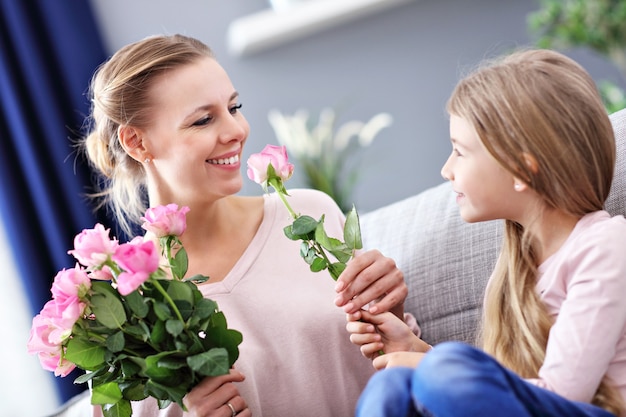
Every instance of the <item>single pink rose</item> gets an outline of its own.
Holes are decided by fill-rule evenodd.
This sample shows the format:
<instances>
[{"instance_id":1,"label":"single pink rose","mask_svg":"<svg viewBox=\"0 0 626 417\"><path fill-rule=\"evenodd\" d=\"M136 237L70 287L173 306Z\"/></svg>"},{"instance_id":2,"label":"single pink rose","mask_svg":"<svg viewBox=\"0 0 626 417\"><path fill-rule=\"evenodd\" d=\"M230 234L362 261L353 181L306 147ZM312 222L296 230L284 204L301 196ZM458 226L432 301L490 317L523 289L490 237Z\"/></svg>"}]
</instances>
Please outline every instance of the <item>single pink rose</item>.
<instances>
[{"instance_id":1,"label":"single pink rose","mask_svg":"<svg viewBox=\"0 0 626 417\"><path fill-rule=\"evenodd\" d=\"M247 173L249 178L255 182L262 185L267 183L268 179L268 166L272 165L277 176L283 181L289 180L294 170L294 165L289 163L285 146L266 145L264 149L260 153L252 154L247 161L248 168Z\"/></svg>"},{"instance_id":2,"label":"single pink rose","mask_svg":"<svg viewBox=\"0 0 626 417\"><path fill-rule=\"evenodd\" d=\"M84 266L93 268L102 265L116 250L118 243L116 239L110 239L109 234L110 229L106 229L100 224L96 224L93 229L86 229L76 236L74 240L74 249L67 252L72 255Z\"/></svg>"},{"instance_id":3,"label":"single pink rose","mask_svg":"<svg viewBox=\"0 0 626 417\"><path fill-rule=\"evenodd\" d=\"M139 237L128 243L119 246L112 258L124 271L117 276L117 288L119 293L123 295L127 295L138 288L149 278L151 273L155 272L158 269L160 256L153 241L144 241Z\"/></svg>"},{"instance_id":4,"label":"single pink rose","mask_svg":"<svg viewBox=\"0 0 626 417\"><path fill-rule=\"evenodd\" d=\"M66 306L61 306L53 299L46 303L40 313L33 318L29 339L27 345L28 352L32 354L42 352L56 354L60 352L61 346L71 335L72 328L80 314L69 312L65 310ZM75 304L69 308L76 311L82 308ZM84 312L84 305L82 309Z\"/></svg>"},{"instance_id":5,"label":"single pink rose","mask_svg":"<svg viewBox=\"0 0 626 417\"><path fill-rule=\"evenodd\" d=\"M81 269L78 263L75 268L68 269L64 269L58 272L54 279L51 289L53 298L61 305L66 303L65 299L72 298L84 298L91 286L91 282L85 270Z\"/></svg>"},{"instance_id":6,"label":"single pink rose","mask_svg":"<svg viewBox=\"0 0 626 417\"><path fill-rule=\"evenodd\" d=\"M142 228L153 233L158 237L161 237L173 235L179 236L183 234L186 229L186 214L191 210L185 206L179 209L177 204L169 204L165 206L158 206L147 210L144 217L140 219L144 221Z\"/></svg>"}]
</instances>

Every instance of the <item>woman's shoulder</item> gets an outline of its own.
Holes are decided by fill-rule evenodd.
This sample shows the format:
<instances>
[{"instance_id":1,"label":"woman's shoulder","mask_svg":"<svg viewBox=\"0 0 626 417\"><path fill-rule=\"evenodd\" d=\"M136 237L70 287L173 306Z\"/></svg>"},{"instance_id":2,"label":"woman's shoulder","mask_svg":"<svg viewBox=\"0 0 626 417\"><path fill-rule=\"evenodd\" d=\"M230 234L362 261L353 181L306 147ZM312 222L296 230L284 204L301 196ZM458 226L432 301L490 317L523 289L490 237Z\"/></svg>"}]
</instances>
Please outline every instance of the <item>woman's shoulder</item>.
<instances>
[{"instance_id":1,"label":"woman's shoulder","mask_svg":"<svg viewBox=\"0 0 626 417\"><path fill-rule=\"evenodd\" d=\"M295 202L296 201L300 204L312 204L315 206L322 206L327 207L331 206L338 209L338 207L334 200L327 194L321 191L316 189L304 188L296 188L287 190L289 195L287 198Z\"/></svg>"}]
</instances>

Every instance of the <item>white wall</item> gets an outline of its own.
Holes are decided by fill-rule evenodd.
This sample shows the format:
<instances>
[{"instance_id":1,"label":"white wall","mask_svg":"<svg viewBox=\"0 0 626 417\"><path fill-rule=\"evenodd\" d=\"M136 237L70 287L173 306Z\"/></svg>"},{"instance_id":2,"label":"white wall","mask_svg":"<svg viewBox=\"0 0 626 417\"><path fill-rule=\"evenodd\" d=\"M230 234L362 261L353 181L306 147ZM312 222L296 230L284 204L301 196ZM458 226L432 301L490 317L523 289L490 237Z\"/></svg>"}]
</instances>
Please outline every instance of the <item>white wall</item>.
<instances>
[{"instance_id":1,"label":"white wall","mask_svg":"<svg viewBox=\"0 0 626 417\"><path fill-rule=\"evenodd\" d=\"M357 119L364 120L383 110L394 115L394 125L382 131L364 155L362 181L356 191L354 203L362 213L409 196L441 182L440 169L450 150L447 119L444 104L464 67L476 64L482 57L530 42L526 24L526 14L538 8L538 1L518 0L418 0L249 57L239 58L229 55L226 43L227 27L232 20L268 8L268 0L225 1L221 0L186 0L182 2L167 0L91 0L108 49L112 52L125 44L155 33L181 33L198 37L213 48L219 60L229 73L240 94L244 113L251 125L251 134L246 150L248 154L259 151L267 143L277 143L266 114L273 108L292 113L301 106L316 111L323 107L350 103L343 120ZM605 78L619 81L618 71L602 59L588 52L574 51L573 55L598 79ZM246 179L243 194L260 194L260 188ZM298 171L289 186L299 185Z\"/></svg>"},{"instance_id":2,"label":"white wall","mask_svg":"<svg viewBox=\"0 0 626 417\"><path fill-rule=\"evenodd\" d=\"M0 220L0 264L2 268L2 291L0 291L0 313L3 335L0 345L0 357L3 363L0 375L0 386L2 390L0 405L0 416L13 417L41 417L51 413L58 405L56 392L54 387L53 374L42 369L36 356L29 355L26 350L32 318L24 291L20 281L8 238L3 225Z\"/></svg>"}]
</instances>

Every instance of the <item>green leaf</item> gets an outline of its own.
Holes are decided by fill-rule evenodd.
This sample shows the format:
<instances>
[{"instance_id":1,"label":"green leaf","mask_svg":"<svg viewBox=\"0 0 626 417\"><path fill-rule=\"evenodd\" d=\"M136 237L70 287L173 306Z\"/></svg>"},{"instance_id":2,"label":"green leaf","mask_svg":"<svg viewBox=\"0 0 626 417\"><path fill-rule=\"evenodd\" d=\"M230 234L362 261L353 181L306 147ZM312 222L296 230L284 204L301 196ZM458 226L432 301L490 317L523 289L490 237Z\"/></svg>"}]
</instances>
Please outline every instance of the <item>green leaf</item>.
<instances>
[{"instance_id":1,"label":"green leaf","mask_svg":"<svg viewBox=\"0 0 626 417\"><path fill-rule=\"evenodd\" d=\"M302 241L300 249L300 253L301 257L305 260L307 264L311 265L317 257L317 254L314 248L311 247L308 242L304 241Z\"/></svg>"},{"instance_id":2,"label":"green leaf","mask_svg":"<svg viewBox=\"0 0 626 417\"><path fill-rule=\"evenodd\" d=\"M82 369L87 370L95 370L103 365L106 352L106 349L102 346L90 342L90 341L77 338L71 338L67 344L65 355L65 358L69 361L75 364Z\"/></svg>"},{"instance_id":3,"label":"green leaf","mask_svg":"<svg viewBox=\"0 0 626 417\"><path fill-rule=\"evenodd\" d=\"M132 409L131 406L130 401L122 399L115 403L115 404L103 406L102 409L104 417L131 417L132 413Z\"/></svg>"},{"instance_id":4,"label":"green leaf","mask_svg":"<svg viewBox=\"0 0 626 417\"><path fill-rule=\"evenodd\" d=\"M155 301L153 306L155 314L160 320L165 321L173 317L171 311L169 307L166 303L162 302Z\"/></svg>"},{"instance_id":5,"label":"green leaf","mask_svg":"<svg viewBox=\"0 0 626 417\"><path fill-rule=\"evenodd\" d=\"M328 268L332 278L336 281L346 267L346 264L338 262L339 263L334 263L330 265L329 266Z\"/></svg>"},{"instance_id":6,"label":"green leaf","mask_svg":"<svg viewBox=\"0 0 626 417\"><path fill-rule=\"evenodd\" d=\"M361 249L363 247L362 243L362 239L360 226L358 213L353 205L351 211L347 214L346 221L344 227L344 241L348 248L355 250Z\"/></svg>"},{"instance_id":7,"label":"green leaf","mask_svg":"<svg viewBox=\"0 0 626 417\"><path fill-rule=\"evenodd\" d=\"M179 280L183 278L187 271L188 267L188 258L186 250L182 247L176 252L172 266L172 273L175 278Z\"/></svg>"},{"instance_id":8,"label":"green leaf","mask_svg":"<svg viewBox=\"0 0 626 417\"><path fill-rule=\"evenodd\" d=\"M139 318L145 318L149 311L149 307L142 295L137 291L133 291L125 297L126 302L129 307L134 314Z\"/></svg>"},{"instance_id":9,"label":"green leaf","mask_svg":"<svg viewBox=\"0 0 626 417\"><path fill-rule=\"evenodd\" d=\"M125 311L119 295L116 291L110 291L111 287L108 283L100 282L94 282L92 285L93 294L90 301L90 306L95 316L97 322L108 328L113 329L123 328L121 327L127 320Z\"/></svg>"},{"instance_id":10,"label":"green leaf","mask_svg":"<svg viewBox=\"0 0 626 417\"><path fill-rule=\"evenodd\" d=\"M201 284L209 280L211 278L209 277L201 274L197 274L187 278L182 279L184 280L182 281L190 281L196 284Z\"/></svg>"},{"instance_id":11,"label":"green leaf","mask_svg":"<svg viewBox=\"0 0 626 417\"><path fill-rule=\"evenodd\" d=\"M99 405L114 404L123 399L122 393L117 383L113 382L109 382L91 388L91 404L95 405Z\"/></svg>"},{"instance_id":12,"label":"green leaf","mask_svg":"<svg viewBox=\"0 0 626 417\"><path fill-rule=\"evenodd\" d=\"M119 352L123 350L125 345L125 340L123 331L119 331L110 336L106 340L106 347L112 352Z\"/></svg>"},{"instance_id":13,"label":"green leaf","mask_svg":"<svg viewBox=\"0 0 626 417\"><path fill-rule=\"evenodd\" d=\"M197 355L190 356L187 358L187 362L190 368L202 375L207 376L217 376L227 374L230 368L228 351L223 348L215 348Z\"/></svg>"},{"instance_id":14,"label":"green leaf","mask_svg":"<svg viewBox=\"0 0 626 417\"><path fill-rule=\"evenodd\" d=\"M311 217L306 215L300 216L293 222L291 232L295 235L306 235L312 232L317 228L318 222ZM323 222L323 216L321 220Z\"/></svg>"},{"instance_id":15,"label":"green leaf","mask_svg":"<svg viewBox=\"0 0 626 417\"><path fill-rule=\"evenodd\" d=\"M328 264L328 263L325 259L318 257L310 264L310 270L313 272L319 272L327 268Z\"/></svg>"},{"instance_id":16,"label":"green leaf","mask_svg":"<svg viewBox=\"0 0 626 417\"><path fill-rule=\"evenodd\" d=\"M150 338L153 342L154 343L159 344L165 340L167 336L167 333L165 329L165 322L160 320L157 320L154 324L150 334Z\"/></svg>"},{"instance_id":17,"label":"green leaf","mask_svg":"<svg viewBox=\"0 0 626 417\"><path fill-rule=\"evenodd\" d=\"M172 319L171 320L167 320L165 323L165 327L168 333L173 336L176 337L181 334L184 329L184 325L180 320Z\"/></svg>"}]
</instances>

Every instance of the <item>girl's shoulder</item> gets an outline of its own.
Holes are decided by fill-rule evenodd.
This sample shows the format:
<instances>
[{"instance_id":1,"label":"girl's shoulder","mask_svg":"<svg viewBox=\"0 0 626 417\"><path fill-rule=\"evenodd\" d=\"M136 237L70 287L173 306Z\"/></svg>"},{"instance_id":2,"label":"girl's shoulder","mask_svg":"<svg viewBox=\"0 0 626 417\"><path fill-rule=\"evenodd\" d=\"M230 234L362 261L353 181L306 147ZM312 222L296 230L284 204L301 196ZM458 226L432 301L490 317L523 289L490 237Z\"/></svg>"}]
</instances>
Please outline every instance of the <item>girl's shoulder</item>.
<instances>
[{"instance_id":1,"label":"girl's shoulder","mask_svg":"<svg viewBox=\"0 0 626 417\"><path fill-rule=\"evenodd\" d=\"M626 218L621 215L612 216L607 212L603 210L587 214L587 215L582 218L577 226L579 238L584 237L585 239L590 238L596 238L605 241L609 241L614 240L626 242Z\"/></svg>"}]
</instances>

